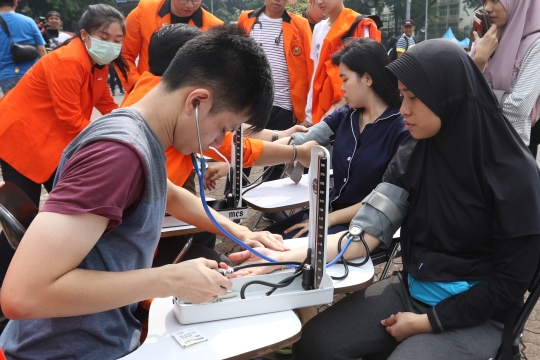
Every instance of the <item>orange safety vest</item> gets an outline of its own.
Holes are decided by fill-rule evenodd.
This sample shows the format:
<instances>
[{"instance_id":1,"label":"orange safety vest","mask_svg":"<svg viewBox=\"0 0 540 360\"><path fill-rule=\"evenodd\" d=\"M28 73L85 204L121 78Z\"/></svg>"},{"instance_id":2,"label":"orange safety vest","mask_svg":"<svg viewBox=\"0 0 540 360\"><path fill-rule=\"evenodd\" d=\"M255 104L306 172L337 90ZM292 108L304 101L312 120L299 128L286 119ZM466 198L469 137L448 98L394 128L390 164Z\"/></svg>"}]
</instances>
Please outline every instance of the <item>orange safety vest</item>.
<instances>
[{"instance_id":1,"label":"orange safety vest","mask_svg":"<svg viewBox=\"0 0 540 360\"><path fill-rule=\"evenodd\" d=\"M118 107L111 95L107 82L108 66L99 67L93 66L87 51L80 38L75 38L66 46L61 47L40 59L22 78L17 85L0 100L0 158L16 169L20 173L40 185L50 178L58 166L63 149L89 124L93 108L96 107L103 114L107 114Z\"/></svg>"},{"instance_id":2,"label":"orange safety vest","mask_svg":"<svg viewBox=\"0 0 540 360\"><path fill-rule=\"evenodd\" d=\"M346 7L340 14L330 29L324 40L319 57L319 62L313 79L312 122L315 124L322 120L325 113L329 110L333 103L341 100L344 94L341 89L342 83L338 67L332 64L331 59L332 54L340 50L343 46L344 37L362 38L368 36L377 41L381 42L381 33L378 29L375 21L369 17L361 18L360 14Z\"/></svg>"},{"instance_id":3,"label":"orange safety vest","mask_svg":"<svg viewBox=\"0 0 540 360\"><path fill-rule=\"evenodd\" d=\"M129 66L129 72L127 82L122 76L120 78L125 90L129 92L133 87L135 83L143 72L149 70L148 61L149 58L148 51L150 40L155 31L160 28L163 24L171 24L171 0L141 0L137 6L128 16L126 20L126 34L122 44L122 53ZM204 31L211 27L224 24L221 20L200 7L194 13L190 19L189 24L197 27ZM138 56L138 64L136 65L136 60Z\"/></svg>"},{"instance_id":4,"label":"orange safety vest","mask_svg":"<svg viewBox=\"0 0 540 360\"><path fill-rule=\"evenodd\" d=\"M167 148L165 153L167 158L166 165L169 180L179 186L183 186L190 175L193 169L191 158L189 155L185 155L176 150L173 146ZM131 93L125 97L124 101L121 106L126 107L130 106L137 102L142 98L159 83L161 77L153 75L146 70L140 77ZM261 155L263 150L263 142L257 139L243 138L243 167L251 167L257 162ZM232 133L228 132L225 137L223 142L217 150L231 162L231 153ZM212 150L207 150L202 153L218 161L224 161L221 157Z\"/></svg>"},{"instance_id":5,"label":"orange safety vest","mask_svg":"<svg viewBox=\"0 0 540 360\"><path fill-rule=\"evenodd\" d=\"M293 108L294 113L299 122L303 122L306 116L305 111L311 78L313 71L313 62L310 57L312 34L308 21L300 16L284 11L282 17L283 21L282 26L285 55L288 69L290 85L290 91ZM238 25L244 28L247 33L250 33L260 15L264 11L265 5L261 8L254 11L245 11L241 13L238 21Z\"/></svg>"}]
</instances>

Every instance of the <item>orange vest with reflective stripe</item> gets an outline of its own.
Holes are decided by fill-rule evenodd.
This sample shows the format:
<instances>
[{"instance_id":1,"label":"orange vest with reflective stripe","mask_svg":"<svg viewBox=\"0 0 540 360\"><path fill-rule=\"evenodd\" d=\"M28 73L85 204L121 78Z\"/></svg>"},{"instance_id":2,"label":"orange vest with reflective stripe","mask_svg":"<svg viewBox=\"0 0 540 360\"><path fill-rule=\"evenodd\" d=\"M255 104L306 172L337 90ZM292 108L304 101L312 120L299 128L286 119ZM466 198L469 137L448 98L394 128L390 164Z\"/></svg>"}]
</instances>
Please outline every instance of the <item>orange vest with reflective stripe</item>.
<instances>
[{"instance_id":1,"label":"orange vest with reflective stripe","mask_svg":"<svg viewBox=\"0 0 540 360\"><path fill-rule=\"evenodd\" d=\"M122 44L122 54L126 60L129 66L128 81L120 77L125 90L130 92L135 83L143 72L149 70L148 61L148 48L152 34L164 24L171 24L170 4L171 0L141 0L137 6L128 16L126 20L126 34ZM199 7L192 16L189 24L198 27L204 31L213 26L223 25L222 21L207 11ZM137 66L134 61L139 57Z\"/></svg>"},{"instance_id":2,"label":"orange vest with reflective stripe","mask_svg":"<svg viewBox=\"0 0 540 360\"><path fill-rule=\"evenodd\" d=\"M305 111L308 93L313 70L313 62L310 57L312 34L308 21L300 16L284 11L283 16L283 26L282 24L285 55L288 69L290 86L290 91L293 108L294 113L299 122L303 122L306 116ZM258 17L264 11L265 7L252 11L243 11L238 20L238 25L244 28L247 33L250 33Z\"/></svg>"},{"instance_id":3,"label":"orange vest with reflective stripe","mask_svg":"<svg viewBox=\"0 0 540 360\"><path fill-rule=\"evenodd\" d=\"M331 59L332 54L340 50L343 46L343 37L350 32L352 26L360 14L346 7L340 14L330 29L324 40L319 57L319 62L313 80L312 121L315 124L322 120L325 113L329 110L333 103L341 100L343 96L342 83L338 67L332 64ZM369 18L365 18L355 25L356 27L352 33L353 38L369 37L380 42L381 40L381 33L378 29L375 21Z\"/></svg>"},{"instance_id":4,"label":"orange vest with reflective stripe","mask_svg":"<svg viewBox=\"0 0 540 360\"><path fill-rule=\"evenodd\" d=\"M176 150L173 146L167 148L165 153L167 158L166 165L169 180L179 186L183 186L190 175L193 169L191 158L189 155L185 155ZM145 71L138 80L130 94L126 96L121 106L126 107L130 106L137 102L142 98L159 83L161 77L154 75L147 71ZM261 155L263 150L263 142L257 139L243 138L243 167L251 167L257 162ZM232 133L227 132L223 142L217 150L231 162L231 153ZM212 150L207 150L202 153L212 158L217 161L224 161L221 157Z\"/></svg>"},{"instance_id":5,"label":"orange vest with reflective stripe","mask_svg":"<svg viewBox=\"0 0 540 360\"><path fill-rule=\"evenodd\" d=\"M87 51L80 38L75 38L68 44L44 56L25 74L15 87L0 99L0 158L9 164L24 176L39 184L46 182L52 175L58 166L63 149L89 124L94 106L103 114L107 114L118 107L111 95L107 82L108 66L100 68L93 66Z\"/></svg>"}]
</instances>

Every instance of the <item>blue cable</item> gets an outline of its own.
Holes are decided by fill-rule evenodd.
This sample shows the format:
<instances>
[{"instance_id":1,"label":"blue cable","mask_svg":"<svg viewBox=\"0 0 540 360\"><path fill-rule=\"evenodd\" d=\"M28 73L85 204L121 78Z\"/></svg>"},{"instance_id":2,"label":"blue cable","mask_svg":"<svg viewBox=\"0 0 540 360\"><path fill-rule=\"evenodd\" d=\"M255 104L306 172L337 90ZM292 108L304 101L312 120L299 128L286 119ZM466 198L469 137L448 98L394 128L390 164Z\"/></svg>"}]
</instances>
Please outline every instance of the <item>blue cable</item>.
<instances>
[{"instance_id":1,"label":"blue cable","mask_svg":"<svg viewBox=\"0 0 540 360\"><path fill-rule=\"evenodd\" d=\"M207 215L214 225L227 237L242 247L263 259L269 262L279 262L259 252L248 245L242 241L238 239L227 231L216 221L209 208L206 201L204 190L204 184L203 182L206 170L206 165L205 160L202 155L200 159L201 163L201 169L199 169L198 163L195 155L192 152L191 156L195 171L199 179L199 184L201 191L200 191L202 203L205 211ZM335 264L343 255L352 241L350 237L341 252L335 259L325 265L327 268ZM296 266L291 265L288 267L296 268Z\"/></svg>"},{"instance_id":2,"label":"blue cable","mask_svg":"<svg viewBox=\"0 0 540 360\"><path fill-rule=\"evenodd\" d=\"M348 248L348 247L352 241L352 237L350 237L342 250L337 256L335 259L328 263L326 265L327 268L333 265L339 261L344 254Z\"/></svg>"}]
</instances>

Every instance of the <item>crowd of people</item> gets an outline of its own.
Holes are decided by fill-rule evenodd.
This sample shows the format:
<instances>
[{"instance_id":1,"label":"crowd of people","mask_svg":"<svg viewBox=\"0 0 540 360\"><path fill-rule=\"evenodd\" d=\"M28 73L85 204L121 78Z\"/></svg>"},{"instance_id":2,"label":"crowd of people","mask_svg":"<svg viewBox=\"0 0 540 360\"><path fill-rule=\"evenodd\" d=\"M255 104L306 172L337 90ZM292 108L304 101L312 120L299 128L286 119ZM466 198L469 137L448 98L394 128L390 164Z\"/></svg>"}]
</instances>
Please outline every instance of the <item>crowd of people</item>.
<instances>
[{"instance_id":1,"label":"crowd of people","mask_svg":"<svg viewBox=\"0 0 540 360\"><path fill-rule=\"evenodd\" d=\"M226 256L215 251L215 236L223 233L209 220L195 192L191 152L230 162L234 130L244 125L243 167L276 165L269 179L281 177L284 164L297 161L308 167L312 145L331 146L334 183L330 195L328 226L328 261L337 256L340 239L357 214L365 214L362 201L375 187L391 185L409 194L401 228L403 270L348 297L307 321L293 350L294 359L415 359L492 358L504 342L503 329L513 325L513 311L519 307L540 260L540 172L536 162L535 125L540 109L540 3L534 0L481 0L493 26L482 38L477 35L470 55L448 40L416 40L414 20L405 19L393 62L381 42L380 20L344 7L343 0L311 0L300 16L286 10L287 0L266 0L263 7L240 13L237 25L226 25L202 6L201 0L144 0L126 17L109 4L90 5L81 18L74 36L61 31L62 18L56 10L46 14L48 33L42 33L31 19L15 12L19 0L0 0L0 85L4 95L0 100L0 166L3 180L19 186L38 207L42 185L50 194L15 251L0 233L0 307L9 320L0 337L0 348L8 359L72 358L77 359L119 358L135 350L144 339L144 312L153 298L174 296L197 304L225 295L232 282L214 270L239 261L254 263L265 261L246 250ZM265 255L284 261L303 261L306 248L290 250L286 239L309 234L309 210L302 210L287 218L274 214L267 218L275 224L257 233L214 212L219 226ZM204 230L179 264L171 264L186 238L175 237L159 242L164 212ZM364 237L369 252L390 247L389 239L367 228ZM210 188L229 170L224 164L210 166L204 184ZM364 245L354 241L343 255L346 260L365 255ZM261 275L281 267L254 267L231 276ZM114 100L116 85L125 96L120 107ZM94 107L104 116L90 120Z\"/></svg>"}]
</instances>

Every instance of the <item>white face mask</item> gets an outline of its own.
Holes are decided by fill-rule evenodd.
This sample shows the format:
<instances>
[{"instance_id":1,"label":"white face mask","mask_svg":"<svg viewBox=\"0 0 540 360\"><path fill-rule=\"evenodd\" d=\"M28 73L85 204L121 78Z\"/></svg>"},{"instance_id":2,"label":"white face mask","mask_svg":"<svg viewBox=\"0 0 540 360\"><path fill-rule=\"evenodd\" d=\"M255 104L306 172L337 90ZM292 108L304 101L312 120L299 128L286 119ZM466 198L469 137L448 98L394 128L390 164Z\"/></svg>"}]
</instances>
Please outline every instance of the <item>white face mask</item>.
<instances>
[{"instance_id":1,"label":"white face mask","mask_svg":"<svg viewBox=\"0 0 540 360\"><path fill-rule=\"evenodd\" d=\"M90 49L85 45L90 56L96 63L100 65L104 65L108 64L114 60L120 55L121 49L121 44L118 44L106 41L91 37L91 45Z\"/></svg>"}]
</instances>

